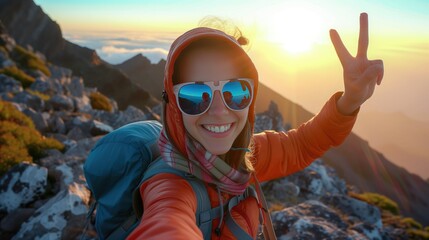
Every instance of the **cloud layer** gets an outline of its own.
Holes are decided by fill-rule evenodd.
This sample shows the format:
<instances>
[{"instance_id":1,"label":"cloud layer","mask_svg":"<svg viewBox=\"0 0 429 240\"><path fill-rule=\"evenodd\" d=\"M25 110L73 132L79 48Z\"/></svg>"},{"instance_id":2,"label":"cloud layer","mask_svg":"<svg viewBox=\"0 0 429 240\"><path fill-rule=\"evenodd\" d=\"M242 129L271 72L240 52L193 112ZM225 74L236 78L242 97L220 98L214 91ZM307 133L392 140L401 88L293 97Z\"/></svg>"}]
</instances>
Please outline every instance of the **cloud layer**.
<instances>
[{"instance_id":1,"label":"cloud layer","mask_svg":"<svg viewBox=\"0 0 429 240\"><path fill-rule=\"evenodd\" d=\"M137 33L126 33L127 37L117 37L121 35L125 35L125 33L78 33L76 34L71 34L64 37L68 40L78 45L94 49L103 60L111 64L119 64L140 53L148 58L153 63L157 63L162 59L166 59L169 48L176 36L169 36L168 34L158 35L155 34L142 36ZM128 37L133 36L135 37Z\"/></svg>"}]
</instances>

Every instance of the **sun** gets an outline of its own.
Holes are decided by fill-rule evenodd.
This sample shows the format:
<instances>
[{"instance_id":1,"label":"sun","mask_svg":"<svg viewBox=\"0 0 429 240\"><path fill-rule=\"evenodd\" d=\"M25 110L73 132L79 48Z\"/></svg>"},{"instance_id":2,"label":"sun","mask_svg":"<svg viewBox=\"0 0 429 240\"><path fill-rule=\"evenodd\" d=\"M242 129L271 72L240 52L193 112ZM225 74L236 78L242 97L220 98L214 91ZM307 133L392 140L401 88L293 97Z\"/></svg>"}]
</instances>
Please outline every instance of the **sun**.
<instances>
[{"instance_id":1,"label":"sun","mask_svg":"<svg viewBox=\"0 0 429 240\"><path fill-rule=\"evenodd\" d=\"M323 16L322 12L312 5L283 5L279 6L273 6L262 14L260 20L266 40L278 45L289 54L294 55L305 53L310 51L317 43L322 41L324 37L323 34L328 30L324 26L325 19Z\"/></svg>"}]
</instances>

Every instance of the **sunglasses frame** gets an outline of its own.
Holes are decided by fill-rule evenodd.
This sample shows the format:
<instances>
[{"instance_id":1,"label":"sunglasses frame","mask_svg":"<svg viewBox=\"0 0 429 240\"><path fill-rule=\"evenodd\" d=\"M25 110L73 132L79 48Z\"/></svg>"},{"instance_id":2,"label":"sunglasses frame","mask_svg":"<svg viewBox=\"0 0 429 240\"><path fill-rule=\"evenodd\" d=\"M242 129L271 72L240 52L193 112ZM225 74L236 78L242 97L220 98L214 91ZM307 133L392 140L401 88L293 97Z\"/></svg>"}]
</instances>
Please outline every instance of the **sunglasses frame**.
<instances>
[{"instance_id":1,"label":"sunglasses frame","mask_svg":"<svg viewBox=\"0 0 429 240\"><path fill-rule=\"evenodd\" d=\"M199 116L207 112L210 108L212 104L214 97L215 91L219 91L220 95L224 104L229 110L234 111L242 111L249 107L253 101L254 91L253 79L249 78L234 78L230 79L217 81L206 81L208 82L202 81L188 82L174 85L173 87L174 95L175 93L176 102L181 112L186 115L193 116ZM179 96L178 94L180 90L183 86L189 85L192 84L201 84L209 86L212 92L212 98L208 107L202 112L198 114L189 114L183 111L180 105L179 100ZM222 93L223 86L232 81L244 81L248 83L250 87L251 94L250 99L250 104L246 107L242 109L237 110L230 108L226 102ZM214 84L217 83L217 85Z\"/></svg>"}]
</instances>

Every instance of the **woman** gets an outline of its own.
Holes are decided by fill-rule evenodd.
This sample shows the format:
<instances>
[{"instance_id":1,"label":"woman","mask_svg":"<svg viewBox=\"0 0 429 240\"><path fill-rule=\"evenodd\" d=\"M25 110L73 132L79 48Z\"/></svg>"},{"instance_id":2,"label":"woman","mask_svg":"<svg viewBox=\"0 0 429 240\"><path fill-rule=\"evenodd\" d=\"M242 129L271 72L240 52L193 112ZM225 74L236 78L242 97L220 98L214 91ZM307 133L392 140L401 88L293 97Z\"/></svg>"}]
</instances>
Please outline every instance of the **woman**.
<instances>
[{"instance_id":1,"label":"woman","mask_svg":"<svg viewBox=\"0 0 429 240\"><path fill-rule=\"evenodd\" d=\"M247 42L243 37L235 38L221 31L203 27L190 30L178 38L172 45L168 56L164 81L163 129L159 142L162 157L170 166L187 172L204 181L213 207L226 203L231 197L242 193L253 180L252 176L256 176L261 182L289 175L304 168L331 147L341 144L351 131L361 104L372 96L376 84L380 85L383 75L383 64L381 60L367 60L368 36L368 16L364 12L360 17L360 31L357 57L352 57L344 46L336 30L330 30L330 36L344 70L344 92L335 93L316 116L296 129L286 132L268 131L253 135L255 97L258 89L258 75L254 65L240 45ZM197 204L195 194L187 181L175 175L166 173L153 176L141 186L140 191L144 207L144 213L140 224L129 237L129 239L202 239L203 235L196 224L195 212ZM259 207L255 198L247 198L232 209L231 214L240 227L252 237L256 238L259 221ZM213 221L211 239L236 239L222 217Z\"/></svg>"}]
</instances>

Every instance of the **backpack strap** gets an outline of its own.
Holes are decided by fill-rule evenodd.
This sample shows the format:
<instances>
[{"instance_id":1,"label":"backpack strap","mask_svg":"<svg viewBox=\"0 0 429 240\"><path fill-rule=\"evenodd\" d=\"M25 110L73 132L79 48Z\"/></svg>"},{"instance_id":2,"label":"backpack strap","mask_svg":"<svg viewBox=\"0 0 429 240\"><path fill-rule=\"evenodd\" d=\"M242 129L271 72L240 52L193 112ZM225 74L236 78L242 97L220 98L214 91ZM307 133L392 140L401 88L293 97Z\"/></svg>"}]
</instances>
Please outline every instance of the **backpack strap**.
<instances>
[{"instance_id":1,"label":"backpack strap","mask_svg":"<svg viewBox=\"0 0 429 240\"><path fill-rule=\"evenodd\" d=\"M164 162L161 157L159 157L151 163L145 174L138 187L133 194L133 206L136 217L140 220L144 210L142 205L140 192L140 188L141 184L150 178L158 174L163 173L169 173L177 175L187 180L191 186L195 194L197 201L196 219L196 223L203 234L204 239L211 239L212 220L220 216L220 207L214 208L212 210L210 201L205 184L200 180L191 174L181 171L177 169L173 168ZM132 218L133 216L129 217Z\"/></svg>"},{"instance_id":2,"label":"backpack strap","mask_svg":"<svg viewBox=\"0 0 429 240\"><path fill-rule=\"evenodd\" d=\"M225 222L229 229L234 235L236 239L253 240L253 237L249 235L246 231L243 230L233 218L231 212L233 207L234 207L240 203L240 202L249 197L254 197L256 200L259 207L260 205L258 195L255 190L252 186L248 186L250 187L247 187L244 193L233 197L228 201L228 208L226 214L226 222ZM262 213L260 208L259 220L262 221Z\"/></svg>"}]
</instances>

